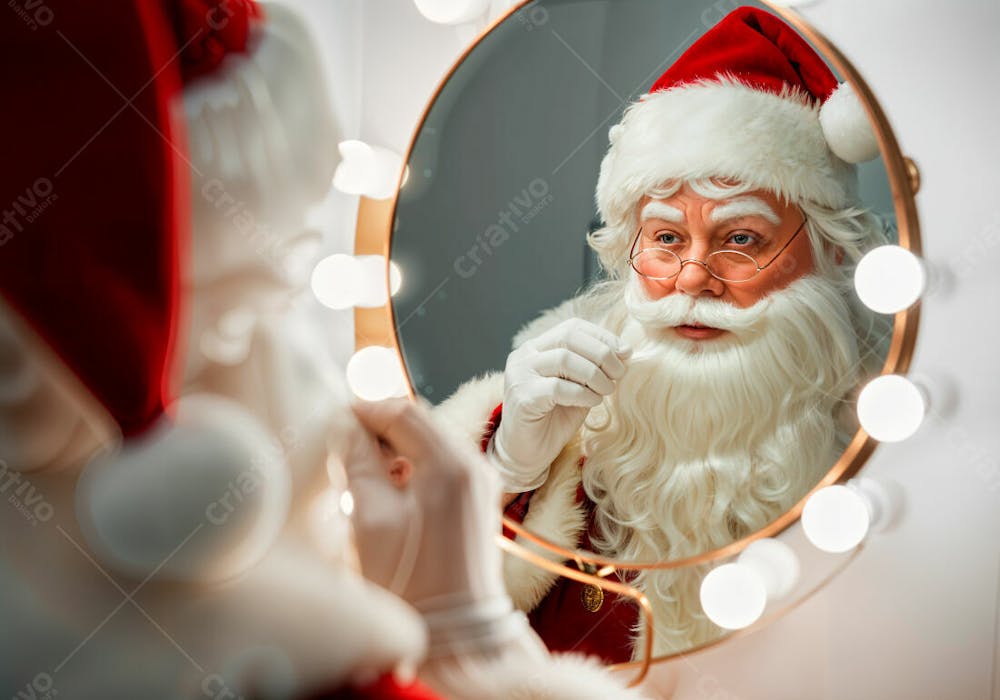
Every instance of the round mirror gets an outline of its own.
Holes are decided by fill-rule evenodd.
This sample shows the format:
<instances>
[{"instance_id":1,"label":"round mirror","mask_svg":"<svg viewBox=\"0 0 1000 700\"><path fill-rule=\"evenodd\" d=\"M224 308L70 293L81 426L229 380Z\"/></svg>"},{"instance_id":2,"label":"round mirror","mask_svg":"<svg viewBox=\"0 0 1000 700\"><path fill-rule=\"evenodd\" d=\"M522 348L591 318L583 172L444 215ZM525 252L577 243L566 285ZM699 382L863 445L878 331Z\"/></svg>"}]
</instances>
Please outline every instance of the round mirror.
<instances>
[{"instance_id":1,"label":"round mirror","mask_svg":"<svg viewBox=\"0 0 1000 700\"><path fill-rule=\"evenodd\" d=\"M542 0L521 5L484 33L447 77L429 106L407 156L408 176L396 200L389 251L407 281L393 300L394 327L414 392L437 404L440 417L491 455L507 486L505 517L522 542L548 543L548 558L630 585L645 594L656 618L653 652L659 656L710 643L725 632L704 613L699 595L707 564L795 521L809 492L855 473L874 446L856 422L856 395L872 376L905 370L915 334L915 309L888 316L867 309L853 289L853 269L867 251L894 243L918 252L911 183L887 123L857 73L826 41L785 10L723 2L654 2L646 0ZM551 648L583 650L617 663L636 657L646 636L635 606L597 588L508 557L507 588ZM504 365L512 380L504 403Z\"/></svg>"}]
</instances>

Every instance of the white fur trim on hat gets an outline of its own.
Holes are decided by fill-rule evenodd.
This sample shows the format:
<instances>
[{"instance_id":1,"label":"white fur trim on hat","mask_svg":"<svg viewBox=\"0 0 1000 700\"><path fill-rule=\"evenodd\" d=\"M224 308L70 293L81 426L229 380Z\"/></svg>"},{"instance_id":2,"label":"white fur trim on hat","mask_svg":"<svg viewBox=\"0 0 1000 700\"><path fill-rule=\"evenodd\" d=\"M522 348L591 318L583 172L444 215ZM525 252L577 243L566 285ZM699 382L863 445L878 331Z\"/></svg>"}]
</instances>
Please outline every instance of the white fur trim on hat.
<instances>
[{"instance_id":1,"label":"white fur trim on hat","mask_svg":"<svg viewBox=\"0 0 1000 700\"><path fill-rule=\"evenodd\" d=\"M605 222L614 225L627 221L640 198L669 180L720 177L731 178L770 191L791 201L808 200L834 209L852 202L856 191L856 169L831 152L819 122L819 108L794 91L777 94L755 89L730 78L719 78L647 94L627 109L621 123L610 131L611 145L602 163L597 190L597 205Z\"/></svg>"},{"instance_id":2,"label":"white fur trim on hat","mask_svg":"<svg viewBox=\"0 0 1000 700\"><path fill-rule=\"evenodd\" d=\"M240 405L216 395L188 395L177 401L174 421L165 415L145 433L127 439L119 449L97 456L83 470L76 491L76 514L85 539L104 565L128 576L143 578L155 571L160 578L177 581L226 579L243 571L266 554L286 519L290 496L290 475L276 439Z\"/></svg>"},{"instance_id":3,"label":"white fur trim on hat","mask_svg":"<svg viewBox=\"0 0 1000 700\"><path fill-rule=\"evenodd\" d=\"M821 108L819 115L820 124L831 150L840 158L851 163L857 163L873 159L880 154L878 141L864 108L851 85L843 82L830 96Z\"/></svg>"}]
</instances>

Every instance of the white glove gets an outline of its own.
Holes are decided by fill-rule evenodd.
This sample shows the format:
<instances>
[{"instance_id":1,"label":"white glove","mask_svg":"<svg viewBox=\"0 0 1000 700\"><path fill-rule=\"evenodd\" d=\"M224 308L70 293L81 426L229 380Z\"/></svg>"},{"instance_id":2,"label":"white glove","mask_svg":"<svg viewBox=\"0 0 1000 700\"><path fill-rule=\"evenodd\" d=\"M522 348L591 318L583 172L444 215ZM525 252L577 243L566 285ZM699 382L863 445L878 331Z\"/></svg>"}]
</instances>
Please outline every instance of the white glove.
<instances>
[{"instance_id":1,"label":"white glove","mask_svg":"<svg viewBox=\"0 0 1000 700\"><path fill-rule=\"evenodd\" d=\"M500 528L498 480L483 456L470 444L438 428L425 401L390 400L376 403L355 402L354 411L367 432L354 445L345 464L355 502L353 517L361 564L365 575L393 589L421 612L428 631L428 657L420 669L420 678L443 697L459 700L506 700L510 698L561 698L641 700L640 692L626 689L602 667L575 657L553 659L531 629L524 614L514 610L501 581L501 551L493 542Z\"/></svg>"},{"instance_id":2,"label":"white glove","mask_svg":"<svg viewBox=\"0 0 1000 700\"><path fill-rule=\"evenodd\" d=\"M604 397L614 392L617 380L625 374L624 361L632 351L626 343L609 331L583 319L571 317L536 338L525 342L508 356L505 369L502 419L491 443L491 453L507 492L524 492L541 486L547 478L550 465L583 423L589 410L600 403Z\"/></svg>"},{"instance_id":3,"label":"white glove","mask_svg":"<svg viewBox=\"0 0 1000 700\"><path fill-rule=\"evenodd\" d=\"M509 611L509 603L501 579L501 553L492 540L500 529L500 515L496 507L500 494L496 476L483 456L472 445L440 430L425 402L397 399L373 403L357 401L353 409L365 430L361 431L345 463L355 505L353 515L356 542L364 575L410 602L431 621L439 612L451 615L460 608L497 606Z\"/></svg>"}]
</instances>

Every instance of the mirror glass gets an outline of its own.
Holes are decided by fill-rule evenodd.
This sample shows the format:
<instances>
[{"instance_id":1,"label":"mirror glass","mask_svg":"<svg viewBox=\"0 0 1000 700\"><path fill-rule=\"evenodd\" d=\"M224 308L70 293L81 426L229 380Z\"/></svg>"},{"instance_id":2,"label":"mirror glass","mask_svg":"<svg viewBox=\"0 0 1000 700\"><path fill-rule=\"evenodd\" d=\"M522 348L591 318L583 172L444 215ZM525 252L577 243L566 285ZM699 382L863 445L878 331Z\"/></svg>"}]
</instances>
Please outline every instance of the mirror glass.
<instances>
[{"instance_id":1,"label":"mirror glass","mask_svg":"<svg viewBox=\"0 0 1000 700\"><path fill-rule=\"evenodd\" d=\"M745 130L761 129L777 140L772 148L797 154L815 147L770 124L767 110L745 113L742 122L716 125L701 118L671 146L711 161L701 178L669 177L635 191L637 172L657 170L663 151L638 114L605 183L598 184L613 125L698 40L739 6L735 3L649 0L546 0L523 5L483 36L448 77L430 105L407 158L408 176L399 194L392 223L390 255L403 271L404 285L392 301L396 331L413 389L478 444L503 393L503 371L512 349L530 340L543 349L565 345L567 318L583 319L591 339L597 326L628 342L632 353L620 357L625 372L542 476L541 486L513 498L505 513L555 544L631 561L673 560L711 551L755 532L788 511L828 472L857 430L854 401L858 388L884 366L893 320L864 310L850 285L852 267L865 251L896 238L891 189L880 157L851 167L838 159L750 182L710 164L726 163ZM508 558L505 575L512 595L553 648L587 650L615 662L631 659L642 632L634 607ZM710 642L724 632L702 613L697 591L706 569L701 567L620 575L647 594L657 617L654 654L672 653ZM748 155L735 169L754 179L763 168ZM700 114L695 100L679 107Z\"/></svg>"}]
</instances>

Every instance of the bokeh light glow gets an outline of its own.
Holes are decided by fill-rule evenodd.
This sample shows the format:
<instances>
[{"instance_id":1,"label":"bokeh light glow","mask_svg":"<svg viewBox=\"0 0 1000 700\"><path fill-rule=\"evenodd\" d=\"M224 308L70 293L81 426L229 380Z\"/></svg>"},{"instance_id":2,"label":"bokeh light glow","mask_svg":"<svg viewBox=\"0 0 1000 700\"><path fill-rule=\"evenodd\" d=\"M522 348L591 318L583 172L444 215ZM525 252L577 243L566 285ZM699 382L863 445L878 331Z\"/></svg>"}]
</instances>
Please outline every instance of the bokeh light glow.
<instances>
[{"instance_id":1,"label":"bokeh light glow","mask_svg":"<svg viewBox=\"0 0 1000 700\"><path fill-rule=\"evenodd\" d=\"M914 434L923 421L926 411L926 402L922 392L914 383L899 375L882 375L869 382L860 392L857 403L857 415L862 428L875 439L884 442L897 442L906 439Z\"/></svg>"},{"instance_id":2,"label":"bokeh light glow","mask_svg":"<svg viewBox=\"0 0 1000 700\"><path fill-rule=\"evenodd\" d=\"M443 24L459 24L471 21L483 15L489 6L489 0L414 0L416 7L424 17L433 22Z\"/></svg>"},{"instance_id":3,"label":"bokeh light glow","mask_svg":"<svg viewBox=\"0 0 1000 700\"><path fill-rule=\"evenodd\" d=\"M346 372L347 383L355 395L365 400L375 401L406 394L406 384L405 375L396 352L392 348L381 346L368 346L357 351L347 363Z\"/></svg>"},{"instance_id":4,"label":"bokeh light glow","mask_svg":"<svg viewBox=\"0 0 1000 700\"><path fill-rule=\"evenodd\" d=\"M802 512L801 521L804 533L811 543L820 550L831 553L844 553L855 547L866 537L871 519L869 509L862 496L855 490L842 485L833 485L821 489L812 495L806 503Z\"/></svg>"},{"instance_id":5,"label":"bokeh light glow","mask_svg":"<svg viewBox=\"0 0 1000 700\"><path fill-rule=\"evenodd\" d=\"M760 576L750 567L737 563L729 563L717 567L708 573L702 583L700 593L702 608L711 621L725 629L731 630L742 629L754 623L763 613L767 600L767 593L765 585Z\"/></svg>"},{"instance_id":6,"label":"bokeh light glow","mask_svg":"<svg viewBox=\"0 0 1000 700\"><path fill-rule=\"evenodd\" d=\"M801 568L797 557L792 549L785 543L773 538L762 538L750 543L738 557L737 562L754 570L764 583L768 600L776 600L786 597L792 590L799 579Z\"/></svg>"},{"instance_id":7,"label":"bokeh light glow","mask_svg":"<svg viewBox=\"0 0 1000 700\"><path fill-rule=\"evenodd\" d=\"M860 299L867 306L878 313L891 314L904 310L916 302L923 292L926 280L924 268L919 258L909 251L897 245L886 245L874 249L865 255L857 265L854 277L854 285Z\"/></svg>"},{"instance_id":8,"label":"bokeh light glow","mask_svg":"<svg viewBox=\"0 0 1000 700\"><path fill-rule=\"evenodd\" d=\"M311 276L311 289L320 303L332 309L348 309L358 302L358 290L363 287L364 273L362 266L355 257L343 254L335 254L320 260L315 267Z\"/></svg>"}]
</instances>

